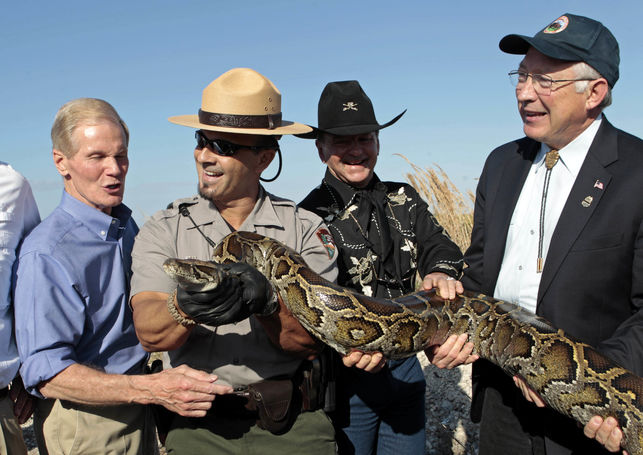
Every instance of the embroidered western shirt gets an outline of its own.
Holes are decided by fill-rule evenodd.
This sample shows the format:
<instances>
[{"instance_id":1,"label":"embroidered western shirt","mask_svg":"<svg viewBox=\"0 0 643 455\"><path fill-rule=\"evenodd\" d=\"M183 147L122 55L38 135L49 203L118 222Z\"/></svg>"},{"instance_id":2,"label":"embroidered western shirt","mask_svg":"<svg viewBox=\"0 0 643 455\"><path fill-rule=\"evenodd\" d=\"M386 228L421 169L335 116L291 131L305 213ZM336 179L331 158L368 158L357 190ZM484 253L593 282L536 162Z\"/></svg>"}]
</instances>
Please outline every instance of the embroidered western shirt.
<instances>
[{"instance_id":1,"label":"embroidered western shirt","mask_svg":"<svg viewBox=\"0 0 643 455\"><path fill-rule=\"evenodd\" d=\"M396 182L381 182L375 174L366 189L358 189L340 181L327 170L321 185L310 193L299 205L320 215L328 225L338 247L339 284L353 289L368 296L391 298L413 291L416 284L416 271L421 279L430 272L443 272L455 278L459 277L463 263L461 252L428 209L428 205L410 185Z\"/></svg>"}]
</instances>

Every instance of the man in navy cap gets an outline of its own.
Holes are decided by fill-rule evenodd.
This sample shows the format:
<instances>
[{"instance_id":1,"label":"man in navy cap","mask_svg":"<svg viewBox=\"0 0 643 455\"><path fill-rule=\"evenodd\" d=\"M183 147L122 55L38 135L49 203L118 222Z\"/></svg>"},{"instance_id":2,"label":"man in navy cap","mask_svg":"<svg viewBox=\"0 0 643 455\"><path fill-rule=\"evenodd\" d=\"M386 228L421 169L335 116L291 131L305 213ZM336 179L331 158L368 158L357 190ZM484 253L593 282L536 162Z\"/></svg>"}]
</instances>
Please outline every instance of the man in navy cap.
<instances>
[{"instance_id":1,"label":"man in navy cap","mask_svg":"<svg viewBox=\"0 0 643 455\"><path fill-rule=\"evenodd\" d=\"M643 141L613 127L602 113L611 102L611 92L619 76L619 53L617 40L600 22L584 17L565 13L532 37L508 34L500 42L501 51L524 56L517 69L508 73L514 85L525 136L493 150L486 163L478 185L471 245L465 256L464 287L518 304L546 318L568 334L587 343L638 375L643 375L643 249L643 204L639 201L643 190ZM518 377L512 379L484 360L474 363L474 393L471 416L480 422L480 455L501 453L522 454L605 454L601 444L613 452L618 451L622 436L615 419L594 417L583 429L545 406L541 398Z\"/></svg>"}]
</instances>

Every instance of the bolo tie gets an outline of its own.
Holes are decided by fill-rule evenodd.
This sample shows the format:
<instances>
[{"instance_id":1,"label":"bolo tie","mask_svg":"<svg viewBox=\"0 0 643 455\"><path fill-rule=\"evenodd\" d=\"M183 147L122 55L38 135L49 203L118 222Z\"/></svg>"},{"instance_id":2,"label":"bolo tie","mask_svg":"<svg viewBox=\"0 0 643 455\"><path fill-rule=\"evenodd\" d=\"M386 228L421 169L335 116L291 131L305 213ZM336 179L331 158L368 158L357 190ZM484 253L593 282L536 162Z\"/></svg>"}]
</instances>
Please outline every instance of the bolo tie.
<instances>
[{"instance_id":1,"label":"bolo tie","mask_svg":"<svg viewBox=\"0 0 643 455\"><path fill-rule=\"evenodd\" d=\"M559 160L559 154L558 150L552 149L546 153L545 162L546 171L545 176L541 202L541 207L539 221L539 241L538 248L537 269L537 273L542 273L544 261L543 255L544 223L546 202L551 174L552 169Z\"/></svg>"}]
</instances>

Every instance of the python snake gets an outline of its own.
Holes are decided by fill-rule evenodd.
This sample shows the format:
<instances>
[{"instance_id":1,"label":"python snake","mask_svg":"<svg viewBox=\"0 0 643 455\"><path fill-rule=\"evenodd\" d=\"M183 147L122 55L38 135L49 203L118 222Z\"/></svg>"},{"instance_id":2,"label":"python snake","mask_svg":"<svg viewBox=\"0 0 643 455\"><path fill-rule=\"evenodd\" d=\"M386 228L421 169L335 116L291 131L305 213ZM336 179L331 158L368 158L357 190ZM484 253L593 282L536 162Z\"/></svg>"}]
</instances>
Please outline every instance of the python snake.
<instances>
[{"instance_id":1,"label":"python snake","mask_svg":"<svg viewBox=\"0 0 643 455\"><path fill-rule=\"evenodd\" d=\"M521 375L551 408L585 425L593 415L616 417L624 435L622 447L632 455L643 455L643 379L620 367L588 345L571 339L544 319L512 304L467 291L453 300L444 300L433 291L421 291L390 300L367 297L327 281L308 268L301 256L290 248L272 239L250 232L234 232L223 239L214 251L212 262L192 259L167 259L164 270L182 286L194 290L206 290L216 287L223 275L217 263L245 262L255 267L270 280L279 296L302 325L312 334L343 355L355 349L367 352L380 351L389 359L408 357L433 345L442 344L450 334L467 333L475 347L474 352L497 365L510 375Z\"/></svg>"}]
</instances>

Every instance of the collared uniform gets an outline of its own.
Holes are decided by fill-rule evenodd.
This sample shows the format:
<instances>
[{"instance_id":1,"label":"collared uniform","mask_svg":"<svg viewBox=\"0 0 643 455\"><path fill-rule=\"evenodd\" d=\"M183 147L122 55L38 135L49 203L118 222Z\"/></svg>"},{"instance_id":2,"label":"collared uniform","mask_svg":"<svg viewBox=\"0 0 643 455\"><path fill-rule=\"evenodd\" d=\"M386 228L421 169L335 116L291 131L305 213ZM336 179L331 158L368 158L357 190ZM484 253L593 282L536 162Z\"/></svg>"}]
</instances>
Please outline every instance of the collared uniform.
<instances>
[{"instance_id":1,"label":"collared uniform","mask_svg":"<svg viewBox=\"0 0 643 455\"><path fill-rule=\"evenodd\" d=\"M217 410L220 398L213 403L213 412L203 419L190 419L174 416L166 443L170 453L294 453L335 454L334 430L323 410L299 413L289 431L276 436L254 424L256 418L247 418ZM293 357L273 345L259 321L253 316L237 323L214 327L195 325L182 347L165 354L165 365L175 367L182 364L219 375L219 383L239 387L277 376L292 377L303 360ZM212 258L213 249L188 218L180 213L179 207L186 207L198 228L216 244L232 231L212 202L199 196L177 200L167 209L156 213L142 228L136 240L133 255L132 295L145 291L171 293L177 285L161 268L166 258L193 258L208 260ZM312 213L296 207L294 202L271 195L261 188L253 210L238 230L254 232L276 239L300 253L310 268L328 280L334 281L337 275L335 247L331 239L324 238L322 234L328 231L321 219Z\"/></svg>"},{"instance_id":2,"label":"collared uniform","mask_svg":"<svg viewBox=\"0 0 643 455\"><path fill-rule=\"evenodd\" d=\"M262 326L254 316L237 323L214 327L199 325L194 327L187 341L179 348L168 353L166 362L173 367L183 364L218 375L220 383L238 387L279 375L292 375L302 361L283 352L272 344ZM177 200L167 209L156 213L142 228L136 240L133 253L132 295L145 291L171 293L176 287L176 282L163 271L162 264L168 258L192 258L207 260L212 258L213 249L188 218L180 214L178 207L185 203L191 216L202 231L217 244L232 231L212 202L199 196ZM330 281L334 281L337 275L334 250L328 252L332 244L324 244L318 234L326 229L319 217L305 210L297 209L294 202L268 194L262 189L256 205L239 230L253 232L273 238L287 245L300 253L311 269Z\"/></svg>"},{"instance_id":3,"label":"collared uniform","mask_svg":"<svg viewBox=\"0 0 643 455\"><path fill-rule=\"evenodd\" d=\"M138 229L128 208L122 204L112 209L112 217L63 192L62 200L58 207L25 238L17 262L15 289L15 315L16 339L22 364L20 372L26 388L31 394L43 398L36 387L74 364L90 365L109 374L142 374L148 357L139 342L134 330L132 314L128 306L131 248ZM34 425L41 453L69 453L72 447L80 453L106 453L112 450L116 453L142 454L149 450L148 440L140 441L153 435L146 426L146 407L139 405L129 405L93 408L58 400L39 399L34 416Z\"/></svg>"},{"instance_id":4,"label":"collared uniform","mask_svg":"<svg viewBox=\"0 0 643 455\"><path fill-rule=\"evenodd\" d=\"M427 205L410 185L394 182L381 182L375 174L366 189L357 189L337 179L327 170L321 185L309 194L299 205L321 215L327 223L339 249L339 284L353 289L360 293L381 298L394 298L414 291L417 280L432 272L443 272L455 278L459 277L462 267L462 254L430 212ZM389 360L385 369L375 374L352 368L342 368L338 388L338 410L334 417L335 425L342 428L351 443L338 439L341 453L423 453L425 441L425 420L424 409L425 379L417 358L413 356L403 360Z\"/></svg>"},{"instance_id":5,"label":"collared uniform","mask_svg":"<svg viewBox=\"0 0 643 455\"><path fill-rule=\"evenodd\" d=\"M13 332L13 311L10 295L12 267L16 256L16 251L21 240L40 220L38 210L30 187L27 181L8 164L0 162L0 454L26 454L27 450L23 441L21 430L13 414L13 404L8 396L7 387L16 375L19 368L19 358Z\"/></svg>"}]
</instances>

